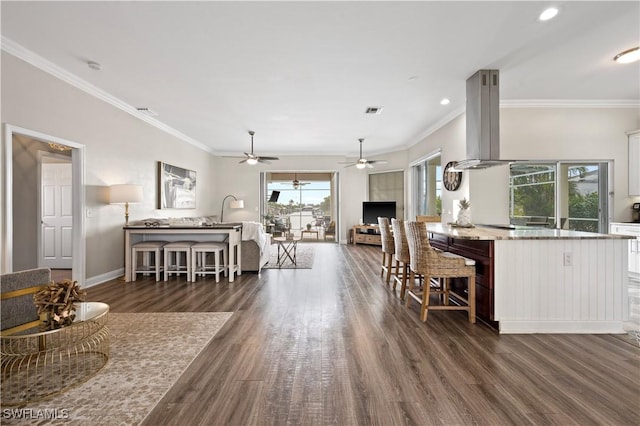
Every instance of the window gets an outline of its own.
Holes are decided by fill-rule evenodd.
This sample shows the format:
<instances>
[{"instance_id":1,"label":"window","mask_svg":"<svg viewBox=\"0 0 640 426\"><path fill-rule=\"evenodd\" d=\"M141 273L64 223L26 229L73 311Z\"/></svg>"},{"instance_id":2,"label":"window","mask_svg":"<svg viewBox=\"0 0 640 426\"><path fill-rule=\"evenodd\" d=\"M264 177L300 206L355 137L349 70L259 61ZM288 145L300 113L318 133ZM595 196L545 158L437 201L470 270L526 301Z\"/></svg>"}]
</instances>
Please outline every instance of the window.
<instances>
[{"instance_id":1,"label":"window","mask_svg":"<svg viewBox=\"0 0 640 426\"><path fill-rule=\"evenodd\" d=\"M556 163L515 163L510 165L510 220L513 225L541 226L581 231L606 233L608 228L607 218L608 204L608 181L607 176L608 166L607 162L558 162Z\"/></svg>"},{"instance_id":2,"label":"window","mask_svg":"<svg viewBox=\"0 0 640 426\"><path fill-rule=\"evenodd\" d=\"M413 190L412 197L414 209L414 215L441 215L442 209L442 178L441 155L437 153L411 166L411 170L412 186Z\"/></svg>"},{"instance_id":3,"label":"window","mask_svg":"<svg viewBox=\"0 0 640 426\"><path fill-rule=\"evenodd\" d=\"M369 201L396 201L396 218L404 218L404 171L394 171L392 172L387 172L373 173L369 174Z\"/></svg>"}]
</instances>

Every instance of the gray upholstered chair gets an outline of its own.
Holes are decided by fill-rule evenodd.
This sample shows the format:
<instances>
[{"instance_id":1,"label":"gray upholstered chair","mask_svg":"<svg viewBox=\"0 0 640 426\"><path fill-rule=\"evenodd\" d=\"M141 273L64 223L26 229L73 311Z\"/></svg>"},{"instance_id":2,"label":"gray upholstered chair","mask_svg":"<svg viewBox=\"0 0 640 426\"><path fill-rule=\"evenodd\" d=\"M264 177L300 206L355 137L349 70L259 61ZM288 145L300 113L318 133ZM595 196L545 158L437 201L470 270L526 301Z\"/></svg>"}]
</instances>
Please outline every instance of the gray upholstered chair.
<instances>
[{"instance_id":1,"label":"gray upholstered chair","mask_svg":"<svg viewBox=\"0 0 640 426\"><path fill-rule=\"evenodd\" d=\"M47 268L39 268L0 275L1 309L1 318L2 334L6 335L15 334L38 326L41 322L37 313L37 309L33 299L33 295L48 285L51 280L51 271Z\"/></svg>"}]
</instances>

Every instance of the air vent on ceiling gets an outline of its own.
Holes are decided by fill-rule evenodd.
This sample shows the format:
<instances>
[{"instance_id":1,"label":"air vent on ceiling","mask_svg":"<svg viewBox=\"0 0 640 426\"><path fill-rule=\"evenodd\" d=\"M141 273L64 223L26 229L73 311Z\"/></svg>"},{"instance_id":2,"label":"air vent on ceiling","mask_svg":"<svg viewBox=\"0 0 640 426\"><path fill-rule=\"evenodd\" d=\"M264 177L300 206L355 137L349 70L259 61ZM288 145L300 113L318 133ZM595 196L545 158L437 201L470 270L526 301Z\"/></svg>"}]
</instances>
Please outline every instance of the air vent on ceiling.
<instances>
[{"instance_id":1,"label":"air vent on ceiling","mask_svg":"<svg viewBox=\"0 0 640 426\"><path fill-rule=\"evenodd\" d=\"M154 117L158 116L158 113L148 108L144 107L140 107L135 109L144 114L149 116Z\"/></svg>"},{"instance_id":2,"label":"air vent on ceiling","mask_svg":"<svg viewBox=\"0 0 640 426\"><path fill-rule=\"evenodd\" d=\"M371 107L367 107L365 111L365 114L380 114L383 108L384 107L378 106L369 106Z\"/></svg>"}]
</instances>

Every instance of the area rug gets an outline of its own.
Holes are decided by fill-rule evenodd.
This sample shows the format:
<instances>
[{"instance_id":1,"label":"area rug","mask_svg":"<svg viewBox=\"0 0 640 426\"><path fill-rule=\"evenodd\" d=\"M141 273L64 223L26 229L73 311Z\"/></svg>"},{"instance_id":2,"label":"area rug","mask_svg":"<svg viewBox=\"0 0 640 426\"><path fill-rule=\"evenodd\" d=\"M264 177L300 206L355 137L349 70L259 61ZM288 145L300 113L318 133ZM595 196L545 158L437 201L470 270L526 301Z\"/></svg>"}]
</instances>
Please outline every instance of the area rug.
<instances>
[{"instance_id":1,"label":"area rug","mask_svg":"<svg viewBox=\"0 0 640 426\"><path fill-rule=\"evenodd\" d=\"M315 251L313 245L308 243L298 243L296 251L296 265L289 258L285 257L280 267L277 262L278 256L278 244L273 244L270 248L270 257L268 262L262 269L312 269ZM282 256L282 248L280 252Z\"/></svg>"},{"instance_id":2,"label":"area rug","mask_svg":"<svg viewBox=\"0 0 640 426\"><path fill-rule=\"evenodd\" d=\"M110 313L108 325L111 332L111 347L109 361L102 371L84 383L44 401L17 407L1 407L1 424L135 425L141 423L148 414L231 316L231 312L217 313Z\"/></svg>"}]
</instances>

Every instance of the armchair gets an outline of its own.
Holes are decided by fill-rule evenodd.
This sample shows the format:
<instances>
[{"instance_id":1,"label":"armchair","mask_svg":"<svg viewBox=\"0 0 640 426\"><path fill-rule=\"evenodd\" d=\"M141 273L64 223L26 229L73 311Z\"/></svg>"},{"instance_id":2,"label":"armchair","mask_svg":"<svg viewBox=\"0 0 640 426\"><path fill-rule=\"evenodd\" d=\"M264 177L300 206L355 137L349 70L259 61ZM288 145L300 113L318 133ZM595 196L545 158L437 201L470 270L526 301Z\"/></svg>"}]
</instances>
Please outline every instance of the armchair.
<instances>
[{"instance_id":1,"label":"armchair","mask_svg":"<svg viewBox=\"0 0 640 426\"><path fill-rule=\"evenodd\" d=\"M335 221L331 221L324 231L324 240L327 240L327 237L331 237L335 240L336 238Z\"/></svg>"}]
</instances>

